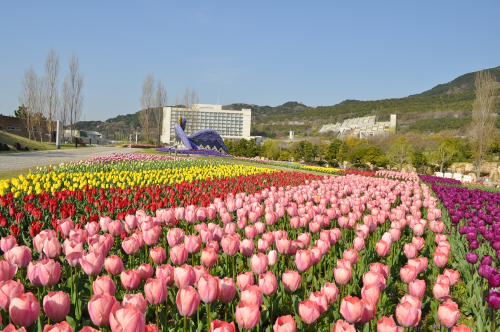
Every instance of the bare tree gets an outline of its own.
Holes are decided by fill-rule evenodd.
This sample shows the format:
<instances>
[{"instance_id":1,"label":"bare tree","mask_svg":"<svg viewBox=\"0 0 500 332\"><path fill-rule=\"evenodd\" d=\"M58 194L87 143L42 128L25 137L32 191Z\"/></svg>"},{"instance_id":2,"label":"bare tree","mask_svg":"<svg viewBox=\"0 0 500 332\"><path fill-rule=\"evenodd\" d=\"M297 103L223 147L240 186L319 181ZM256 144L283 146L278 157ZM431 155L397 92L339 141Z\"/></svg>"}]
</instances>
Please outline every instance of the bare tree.
<instances>
[{"instance_id":1,"label":"bare tree","mask_svg":"<svg viewBox=\"0 0 500 332\"><path fill-rule=\"evenodd\" d=\"M157 84L156 90L155 107L153 113L155 119L156 125L157 130L158 144L160 144L160 138L162 133L163 119L163 107L168 104L168 96L164 85L162 84L161 79L158 79Z\"/></svg>"},{"instance_id":2,"label":"bare tree","mask_svg":"<svg viewBox=\"0 0 500 332\"><path fill-rule=\"evenodd\" d=\"M60 114L59 116L61 120L61 122L63 126L68 125L70 116L71 103L70 99L69 84L68 79L66 76L63 81L61 92L62 95L61 106L59 110Z\"/></svg>"},{"instance_id":3,"label":"bare tree","mask_svg":"<svg viewBox=\"0 0 500 332\"><path fill-rule=\"evenodd\" d=\"M149 142L151 133L151 129L150 120L151 117L150 110L153 106L155 102L155 84L153 75L149 72L148 75L144 78L142 86L142 94L140 99L142 108L141 112L139 114L139 120L145 137L147 142Z\"/></svg>"},{"instance_id":4,"label":"bare tree","mask_svg":"<svg viewBox=\"0 0 500 332\"><path fill-rule=\"evenodd\" d=\"M476 168L476 175L478 179L480 176L481 165L491 147L492 141L492 135L494 128L495 119L493 117L493 104L495 97L495 92L497 85L496 81L489 71L481 71L476 74L475 80L476 94L476 98L473 104L471 132L471 141L473 149L474 160L474 164Z\"/></svg>"},{"instance_id":5,"label":"bare tree","mask_svg":"<svg viewBox=\"0 0 500 332\"><path fill-rule=\"evenodd\" d=\"M84 80L83 75L79 71L79 59L77 54L73 51L69 64L69 72L63 82L63 87L62 91L63 99L63 113L67 112L66 114L69 118L71 134L70 134L72 138L75 134L75 125L81 117L83 106L84 96L82 90L83 90Z\"/></svg>"},{"instance_id":6,"label":"bare tree","mask_svg":"<svg viewBox=\"0 0 500 332\"><path fill-rule=\"evenodd\" d=\"M28 138L31 139L34 134L33 129L34 115L37 109L39 84L37 75L32 66L25 70L23 78L21 82L21 92L18 98L19 102L26 107L26 123L28 134Z\"/></svg>"},{"instance_id":7,"label":"bare tree","mask_svg":"<svg viewBox=\"0 0 500 332\"><path fill-rule=\"evenodd\" d=\"M54 130L53 125L53 121L55 117L59 114L59 110L60 104L58 92L59 76L59 55L52 47L47 55L45 63L45 75L43 79L43 91L42 95L45 112L44 112L47 118L47 129L49 134Z\"/></svg>"},{"instance_id":8,"label":"bare tree","mask_svg":"<svg viewBox=\"0 0 500 332\"><path fill-rule=\"evenodd\" d=\"M407 141L405 137L399 137L390 147L387 156L390 162L397 165L400 172L402 171L402 167L404 163L408 161L411 151L411 147Z\"/></svg>"},{"instance_id":9,"label":"bare tree","mask_svg":"<svg viewBox=\"0 0 500 332\"><path fill-rule=\"evenodd\" d=\"M187 121L186 130L186 134L191 134L198 130L200 125L200 120L201 115L198 106L199 102L199 98L197 92L194 88L190 89L189 87L186 87L182 99L182 104L185 106L184 115Z\"/></svg>"}]
</instances>

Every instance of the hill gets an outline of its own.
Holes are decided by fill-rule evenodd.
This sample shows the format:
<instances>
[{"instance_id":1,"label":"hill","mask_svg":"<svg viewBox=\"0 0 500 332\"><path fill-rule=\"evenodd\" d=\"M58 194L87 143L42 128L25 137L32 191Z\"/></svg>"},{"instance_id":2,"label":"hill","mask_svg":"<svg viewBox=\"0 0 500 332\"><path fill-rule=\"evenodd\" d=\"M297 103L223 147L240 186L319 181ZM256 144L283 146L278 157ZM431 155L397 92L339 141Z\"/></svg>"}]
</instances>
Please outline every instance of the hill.
<instances>
[{"instance_id":1,"label":"hill","mask_svg":"<svg viewBox=\"0 0 500 332\"><path fill-rule=\"evenodd\" d=\"M439 95L458 93L462 92L471 91L475 90L474 86L475 76L477 72L472 72L460 76L456 78L452 81L444 84L440 84L429 90L423 92L419 94L412 95L409 97L425 97ZM500 66L498 67L488 69L492 75L496 77L497 82L500 82Z\"/></svg>"}]
</instances>

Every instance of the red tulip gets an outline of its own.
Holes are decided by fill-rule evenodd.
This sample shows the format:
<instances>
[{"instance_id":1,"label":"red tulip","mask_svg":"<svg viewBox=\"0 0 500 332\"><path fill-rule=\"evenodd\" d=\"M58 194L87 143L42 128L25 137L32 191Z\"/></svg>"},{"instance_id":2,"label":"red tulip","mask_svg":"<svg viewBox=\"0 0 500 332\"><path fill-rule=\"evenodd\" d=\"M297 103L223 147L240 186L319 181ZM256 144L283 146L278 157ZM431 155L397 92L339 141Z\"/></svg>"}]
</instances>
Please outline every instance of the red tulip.
<instances>
[{"instance_id":1,"label":"red tulip","mask_svg":"<svg viewBox=\"0 0 500 332\"><path fill-rule=\"evenodd\" d=\"M216 301L219 294L219 279L208 274L201 277L198 282L198 286L197 286L200 299L205 303L211 303Z\"/></svg>"},{"instance_id":2,"label":"red tulip","mask_svg":"<svg viewBox=\"0 0 500 332\"><path fill-rule=\"evenodd\" d=\"M120 277L121 285L127 290L135 290L139 285L141 280L140 275L140 273L136 270L125 270L121 272Z\"/></svg>"},{"instance_id":3,"label":"red tulip","mask_svg":"<svg viewBox=\"0 0 500 332\"><path fill-rule=\"evenodd\" d=\"M358 298L347 295L342 301L340 307L340 312L346 321L350 323L354 323L358 322L361 318L363 314L363 310L364 306L363 302Z\"/></svg>"},{"instance_id":4,"label":"red tulip","mask_svg":"<svg viewBox=\"0 0 500 332\"><path fill-rule=\"evenodd\" d=\"M98 276L95 281L94 281L92 286L93 288L93 293L96 295L100 295L106 293L107 293L111 295L115 295L114 294L116 290L116 286L113 280L108 275L104 275L102 276Z\"/></svg>"},{"instance_id":5,"label":"red tulip","mask_svg":"<svg viewBox=\"0 0 500 332\"><path fill-rule=\"evenodd\" d=\"M258 324L260 320L260 316L259 305L249 303L245 301L241 301L236 307L235 314L237 322L240 327L244 329L253 329Z\"/></svg>"},{"instance_id":6,"label":"red tulip","mask_svg":"<svg viewBox=\"0 0 500 332\"><path fill-rule=\"evenodd\" d=\"M448 328L452 328L455 324L459 318L459 314L458 305L454 302L449 299L444 302L444 303L439 305L437 313L438 321L439 319L440 324Z\"/></svg>"},{"instance_id":7,"label":"red tulip","mask_svg":"<svg viewBox=\"0 0 500 332\"><path fill-rule=\"evenodd\" d=\"M149 278L146 282L144 289L148 302L153 305L158 305L162 303L167 299L168 295L167 288L165 284L162 280L158 279L153 279Z\"/></svg>"},{"instance_id":8,"label":"red tulip","mask_svg":"<svg viewBox=\"0 0 500 332\"><path fill-rule=\"evenodd\" d=\"M43 308L48 318L55 322L62 322L69 313L70 309L70 301L69 294L60 291L56 292L49 292L43 299Z\"/></svg>"},{"instance_id":9,"label":"red tulip","mask_svg":"<svg viewBox=\"0 0 500 332\"><path fill-rule=\"evenodd\" d=\"M224 278L219 280L219 292L218 296L222 303L227 303L231 302L234 298L236 294L236 286L234 280L231 278L224 277Z\"/></svg>"},{"instance_id":10,"label":"red tulip","mask_svg":"<svg viewBox=\"0 0 500 332\"><path fill-rule=\"evenodd\" d=\"M19 282L21 281L16 282L12 280L5 281L0 281L0 307L4 310L8 311L12 299L24 293L24 286Z\"/></svg>"},{"instance_id":11,"label":"red tulip","mask_svg":"<svg viewBox=\"0 0 500 332\"><path fill-rule=\"evenodd\" d=\"M176 299L176 304L180 315L186 317L192 316L196 311L199 305L200 301L200 296L193 287L189 286L180 288L177 294Z\"/></svg>"},{"instance_id":12,"label":"red tulip","mask_svg":"<svg viewBox=\"0 0 500 332\"><path fill-rule=\"evenodd\" d=\"M472 329L464 325L458 325L460 326L456 326L452 327L451 332L472 332Z\"/></svg>"},{"instance_id":13,"label":"red tulip","mask_svg":"<svg viewBox=\"0 0 500 332\"><path fill-rule=\"evenodd\" d=\"M126 305L122 307L119 303L115 303L113 307L109 316L110 327L112 332L145 332L145 317L143 313L139 311L137 307L131 304Z\"/></svg>"},{"instance_id":14,"label":"red tulip","mask_svg":"<svg viewBox=\"0 0 500 332\"><path fill-rule=\"evenodd\" d=\"M296 322L294 319L291 315L285 315L287 316L282 316L277 319L273 327L273 332L296 332L297 326Z\"/></svg>"},{"instance_id":15,"label":"red tulip","mask_svg":"<svg viewBox=\"0 0 500 332\"><path fill-rule=\"evenodd\" d=\"M302 320L305 324L310 325L312 324L319 318L320 314L319 308L316 302L310 300L307 300L299 302L299 315Z\"/></svg>"},{"instance_id":16,"label":"red tulip","mask_svg":"<svg viewBox=\"0 0 500 332\"><path fill-rule=\"evenodd\" d=\"M117 301L115 297L107 293L100 295L94 295L88 304L88 309L89 315L94 325L101 327L105 327L109 325L110 314L114 306Z\"/></svg>"},{"instance_id":17,"label":"red tulip","mask_svg":"<svg viewBox=\"0 0 500 332\"><path fill-rule=\"evenodd\" d=\"M36 297L31 293L26 293L18 295L16 298L11 299L9 307L9 314L11 318L13 323L18 326L22 326L27 327L33 324L40 315L40 306L38 301Z\"/></svg>"},{"instance_id":18,"label":"red tulip","mask_svg":"<svg viewBox=\"0 0 500 332\"><path fill-rule=\"evenodd\" d=\"M139 293L135 294L125 294L123 298L122 305L122 306L126 306L127 304L131 304L138 308L140 312L142 312L144 315L147 309L148 303L146 299L144 297L142 293Z\"/></svg>"},{"instance_id":19,"label":"red tulip","mask_svg":"<svg viewBox=\"0 0 500 332\"><path fill-rule=\"evenodd\" d=\"M107 272L112 275L116 275L121 274L124 269L124 266L122 261L120 257L116 255L111 255L113 256L108 256L105 260L104 264Z\"/></svg>"},{"instance_id":20,"label":"red tulip","mask_svg":"<svg viewBox=\"0 0 500 332\"><path fill-rule=\"evenodd\" d=\"M145 326L145 332L161 332L156 325L157 324L149 324Z\"/></svg>"}]
</instances>

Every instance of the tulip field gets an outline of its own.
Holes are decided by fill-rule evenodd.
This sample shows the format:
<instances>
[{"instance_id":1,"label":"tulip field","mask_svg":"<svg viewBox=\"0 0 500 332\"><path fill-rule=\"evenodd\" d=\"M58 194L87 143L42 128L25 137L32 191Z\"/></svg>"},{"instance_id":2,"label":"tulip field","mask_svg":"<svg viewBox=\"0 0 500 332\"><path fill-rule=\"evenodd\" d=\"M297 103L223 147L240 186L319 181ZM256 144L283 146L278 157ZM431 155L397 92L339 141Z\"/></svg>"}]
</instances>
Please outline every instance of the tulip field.
<instances>
[{"instance_id":1,"label":"tulip field","mask_svg":"<svg viewBox=\"0 0 500 332\"><path fill-rule=\"evenodd\" d=\"M438 178L388 171L354 173L337 171L323 175L277 171L264 165L257 167L217 161L161 155L123 154L38 169L27 175L0 182L0 322L2 331L56 332L103 331L109 332L232 331L292 332L297 331L367 331L388 332L419 331L500 332L500 275L498 270L500 257L500 194L468 189L457 183Z\"/></svg>"}]
</instances>

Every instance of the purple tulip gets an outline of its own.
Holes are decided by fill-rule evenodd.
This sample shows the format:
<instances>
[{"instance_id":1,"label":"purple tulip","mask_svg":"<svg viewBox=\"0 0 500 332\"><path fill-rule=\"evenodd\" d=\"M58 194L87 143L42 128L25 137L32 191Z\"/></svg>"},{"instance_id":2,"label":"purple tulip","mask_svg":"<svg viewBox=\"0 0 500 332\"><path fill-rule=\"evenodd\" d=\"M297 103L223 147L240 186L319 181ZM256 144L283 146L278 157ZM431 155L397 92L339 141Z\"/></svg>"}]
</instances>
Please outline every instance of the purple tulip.
<instances>
[{"instance_id":1,"label":"purple tulip","mask_svg":"<svg viewBox=\"0 0 500 332\"><path fill-rule=\"evenodd\" d=\"M489 287L494 288L500 287L500 273L498 273L498 271L493 270L490 274L488 278Z\"/></svg>"},{"instance_id":2,"label":"purple tulip","mask_svg":"<svg viewBox=\"0 0 500 332\"><path fill-rule=\"evenodd\" d=\"M484 265L491 265L493 261L492 257L489 255L484 255L481 259L481 264Z\"/></svg>"},{"instance_id":3,"label":"purple tulip","mask_svg":"<svg viewBox=\"0 0 500 332\"><path fill-rule=\"evenodd\" d=\"M471 264L476 264L478 261L478 255L474 253L469 252L469 253L466 254L466 260Z\"/></svg>"},{"instance_id":4,"label":"purple tulip","mask_svg":"<svg viewBox=\"0 0 500 332\"><path fill-rule=\"evenodd\" d=\"M490 307L494 309L500 309L500 293L499 291L495 289L491 289L488 295L485 299Z\"/></svg>"},{"instance_id":5,"label":"purple tulip","mask_svg":"<svg viewBox=\"0 0 500 332\"><path fill-rule=\"evenodd\" d=\"M478 249L479 247L479 242L477 240L473 240L469 242L469 248L472 250Z\"/></svg>"}]
</instances>

